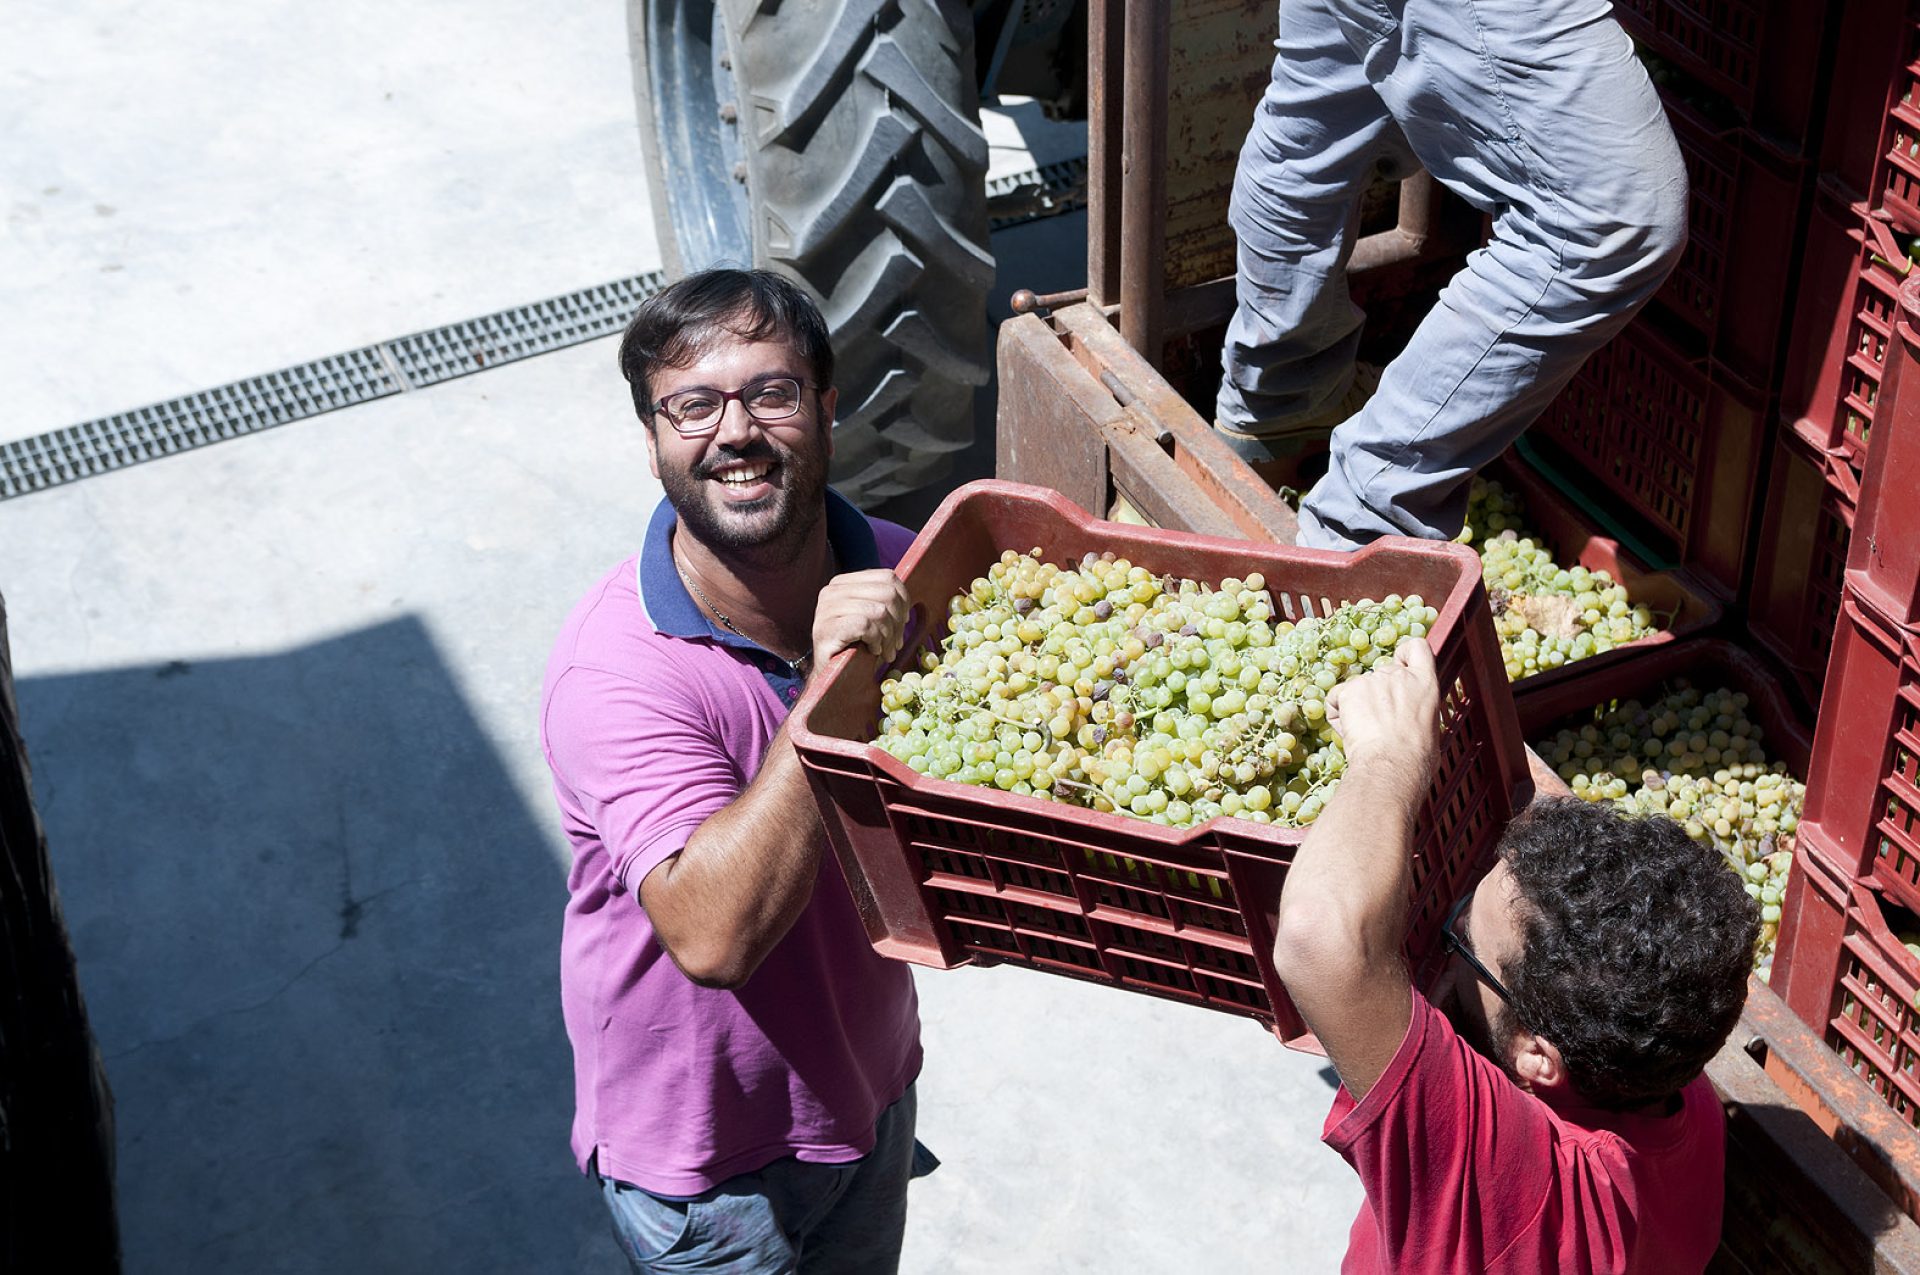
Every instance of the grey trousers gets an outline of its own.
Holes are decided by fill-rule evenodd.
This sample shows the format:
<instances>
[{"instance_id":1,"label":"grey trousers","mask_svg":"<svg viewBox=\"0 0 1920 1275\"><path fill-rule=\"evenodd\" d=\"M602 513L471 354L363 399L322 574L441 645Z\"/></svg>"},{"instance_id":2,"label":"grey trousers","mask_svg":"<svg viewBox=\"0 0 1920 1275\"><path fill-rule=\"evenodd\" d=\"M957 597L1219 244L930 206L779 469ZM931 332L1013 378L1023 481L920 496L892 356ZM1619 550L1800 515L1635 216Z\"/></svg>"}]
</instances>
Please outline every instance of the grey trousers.
<instances>
[{"instance_id":1,"label":"grey trousers","mask_svg":"<svg viewBox=\"0 0 1920 1275\"><path fill-rule=\"evenodd\" d=\"M1349 384L1362 321L1345 282L1354 207L1377 162L1405 174L1416 164L1493 220L1491 242L1471 254L1361 411L1334 430L1328 472L1301 503L1301 544L1350 549L1387 534L1450 539L1462 526L1470 477L1524 431L1592 353L1621 329L1670 272L1686 243L1687 178L1658 97L1606 0L1282 0L1274 71L1242 151L1229 214L1238 238L1237 309L1227 333L1216 425L1243 457L1264 460L1293 423L1340 398Z\"/></svg>"}]
</instances>

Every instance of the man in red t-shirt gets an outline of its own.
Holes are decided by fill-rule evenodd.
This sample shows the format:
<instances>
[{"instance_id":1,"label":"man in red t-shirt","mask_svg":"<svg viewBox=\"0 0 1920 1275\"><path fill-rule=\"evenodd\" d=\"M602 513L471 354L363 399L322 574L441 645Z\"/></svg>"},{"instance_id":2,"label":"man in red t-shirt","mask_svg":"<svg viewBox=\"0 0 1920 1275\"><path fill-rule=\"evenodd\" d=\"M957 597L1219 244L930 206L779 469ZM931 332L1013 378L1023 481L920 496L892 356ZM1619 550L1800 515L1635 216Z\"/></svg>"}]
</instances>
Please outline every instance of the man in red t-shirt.
<instances>
[{"instance_id":1,"label":"man in red t-shirt","mask_svg":"<svg viewBox=\"0 0 1920 1275\"><path fill-rule=\"evenodd\" d=\"M1738 1021L1759 923L1756 906L1718 855L1665 818L1635 818L1575 798L1537 803L1506 831L1495 867L1454 908L1445 930L1456 959L1428 998L1412 988L1403 957L1412 827L1435 764L1440 693L1430 648L1416 638L1402 643L1392 664L1335 689L1327 709L1346 746L1347 776L1298 853L1281 896L1275 955L1278 971L1342 1080L1323 1136L1359 1173L1366 1194L1342 1268L1343 1272L1701 1272L1718 1244L1723 1194L1724 1116L1702 1071Z\"/></svg>"}]
</instances>

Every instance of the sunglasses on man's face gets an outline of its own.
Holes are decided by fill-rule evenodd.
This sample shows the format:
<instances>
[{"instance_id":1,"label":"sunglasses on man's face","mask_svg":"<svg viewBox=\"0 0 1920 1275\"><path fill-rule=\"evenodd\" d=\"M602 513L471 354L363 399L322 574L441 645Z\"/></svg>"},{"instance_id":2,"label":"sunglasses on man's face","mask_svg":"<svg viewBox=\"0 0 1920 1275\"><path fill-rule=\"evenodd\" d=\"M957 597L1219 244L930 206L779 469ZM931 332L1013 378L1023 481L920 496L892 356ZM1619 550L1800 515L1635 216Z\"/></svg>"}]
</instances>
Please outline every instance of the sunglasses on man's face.
<instances>
[{"instance_id":1,"label":"sunglasses on man's face","mask_svg":"<svg viewBox=\"0 0 1920 1275\"><path fill-rule=\"evenodd\" d=\"M1476 956L1456 928L1458 918L1474 896L1476 890L1469 890L1456 901L1443 922L1442 937L1447 950L1461 957L1480 980L1505 1002L1511 1003L1511 997L1508 991Z\"/></svg>"}]
</instances>

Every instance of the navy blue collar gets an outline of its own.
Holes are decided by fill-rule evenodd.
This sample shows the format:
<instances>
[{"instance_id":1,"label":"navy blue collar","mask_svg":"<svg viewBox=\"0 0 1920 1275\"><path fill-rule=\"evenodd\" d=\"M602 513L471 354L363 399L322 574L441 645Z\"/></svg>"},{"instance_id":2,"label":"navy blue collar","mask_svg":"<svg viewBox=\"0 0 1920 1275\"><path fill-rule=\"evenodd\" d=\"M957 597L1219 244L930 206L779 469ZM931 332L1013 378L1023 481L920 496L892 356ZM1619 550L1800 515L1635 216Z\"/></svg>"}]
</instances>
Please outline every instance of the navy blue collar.
<instances>
[{"instance_id":1,"label":"navy blue collar","mask_svg":"<svg viewBox=\"0 0 1920 1275\"><path fill-rule=\"evenodd\" d=\"M724 645L759 651L760 646L713 623L695 602L679 574L671 550L671 537L678 517L670 502L663 497L655 507L636 566L637 583L643 607L656 630L665 635L686 638L708 638ZM881 565L877 543L870 522L851 503L830 488L825 491L827 536L842 571L871 570Z\"/></svg>"}]
</instances>

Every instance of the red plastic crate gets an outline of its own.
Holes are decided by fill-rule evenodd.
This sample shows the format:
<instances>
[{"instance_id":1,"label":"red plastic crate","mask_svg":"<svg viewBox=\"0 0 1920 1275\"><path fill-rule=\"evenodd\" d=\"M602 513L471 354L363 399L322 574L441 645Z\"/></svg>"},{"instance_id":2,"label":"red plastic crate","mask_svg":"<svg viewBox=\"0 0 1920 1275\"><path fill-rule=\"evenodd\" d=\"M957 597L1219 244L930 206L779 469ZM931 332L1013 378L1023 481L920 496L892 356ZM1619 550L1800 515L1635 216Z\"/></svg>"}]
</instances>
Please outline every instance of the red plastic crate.
<instances>
[{"instance_id":1,"label":"red plastic crate","mask_svg":"<svg viewBox=\"0 0 1920 1275\"><path fill-rule=\"evenodd\" d=\"M1824 84L1826 70L1817 56L1827 25L1839 7L1820 0L1615 0L1614 15L1638 42L1729 102L1756 126L1772 131L1797 146L1809 139L1809 123Z\"/></svg>"},{"instance_id":2,"label":"red plastic crate","mask_svg":"<svg viewBox=\"0 0 1920 1275\"><path fill-rule=\"evenodd\" d=\"M1920 23L1909 22L1902 34L1904 64L1894 74L1885 117L1876 200L1909 232L1920 230Z\"/></svg>"},{"instance_id":3,"label":"red plastic crate","mask_svg":"<svg viewBox=\"0 0 1920 1275\"><path fill-rule=\"evenodd\" d=\"M1833 993L1838 984L1847 910L1854 878L1837 860L1834 849L1816 830L1803 823L1796 833L1792 866L1787 881L1773 960L1768 978L1769 986L1803 1022L1824 1035L1831 1014Z\"/></svg>"},{"instance_id":4,"label":"red plastic crate","mask_svg":"<svg viewBox=\"0 0 1920 1275\"><path fill-rule=\"evenodd\" d=\"M1807 704L1818 705L1844 592L1848 547L1854 521L1851 472L1841 458L1820 451L1805 421L1797 427L1784 428L1774 455L1747 603L1748 626L1755 639L1788 669Z\"/></svg>"},{"instance_id":5,"label":"red plastic crate","mask_svg":"<svg viewBox=\"0 0 1920 1275\"><path fill-rule=\"evenodd\" d=\"M1900 309L1881 393L1877 428L1864 473L1849 566L1848 581L1871 604L1899 625L1920 625L1920 370L1916 370L1916 323L1920 323L1920 276L1910 277L1900 288Z\"/></svg>"},{"instance_id":6,"label":"red plastic crate","mask_svg":"<svg viewBox=\"0 0 1920 1275\"><path fill-rule=\"evenodd\" d=\"M1628 589L1630 599L1672 619L1665 631L1598 655L1528 676L1512 684L1516 698L1522 701L1570 682L1582 681L1618 663L1636 659L1652 648L1682 639L1714 626L1722 616L1721 604L1707 595L1686 571L1652 569L1614 540L1595 531L1572 503L1518 454L1510 451L1497 458L1482 474L1516 491L1524 505L1526 523L1543 537L1558 562L1604 571Z\"/></svg>"},{"instance_id":7,"label":"red plastic crate","mask_svg":"<svg viewBox=\"0 0 1920 1275\"><path fill-rule=\"evenodd\" d=\"M1687 246L1681 259L1654 300L1707 339L1707 352L1752 384L1768 385L1778 359L1786 296L1780 280L1797 247L1802 188L1810 168L1807 162L1779 149L1748 128L1720 128L1678 97L1661 94L1688 173L1690 185ZM1775 263L1771 269L1754 269L1759 262Z\"/></svg>"},{"instance_id":8,"label":"red plastic crate","mask_svg":"<svg viewBox=\"0 0 1920 1275\"><path fill-rule=\"evenodd\" d=\"M1593 711L1617 700L1642 699L1660 692L1661 688L1684 680L1707 691L1724 687L1747 694L1749 715L1762 727L1761 742L1768 757L1779 761L1797 776L1807 774L1813 740L1775 677L1756 656L1720 638L1699 638L1652 648L1633 660L1613 666L1598 677L1568 684L1523 701L1518 708L1523 735L1530 741L1539 741L1563 727L1591 720Z\"/></svg>"},{"instance_id":9,"label":"red plastic crate","mask_svg":"<svg viewBox=\"0 0 1920 1275\"><path fill-rule=\"evenodd\" d=\"M1826 680L1802 826L1816 828L1839 868L1853 877L1869 879L1902 905L1920 912L1920 633L1891 622L1849 589L1837 630Z\"/></svg>"},{"instance_id":10,"label":"red plastic crate","mask_svg":"<svg viewBox=\"0 0 1920 1275\"><path fill-rule=\"evenodd\" d=\"M849 654L813 685L794 708L789 727L833 845L877 951L934 968L1003 962L1095 981L1252 1017L1292 1044L1312 1044L1272 967L1273 928L1287 867L1306 832L1222 817L1190 830L951 782L917 773L860 738L817 733L815 715L837 708L871 664ZM1358 597L1417 592L1440 612L1431 632L1446 693L1442 753L1416 838L1407 954L1416 970L1438 949L1438 925L1461 890L1491 863L1499 836L1533 791L1475 556L1466 546L1394 539L1345 555L1102 522L1048 489L988 480L965 485L942 503L899 566L925 643L943 638L948 602L1006 550L1039 546L1051 561L1076 562L1087 552L1111 551L1157 573L1214 581L1261 571L1283 617L1318 614Z\"/></svg>"},{"instance_id":11,"label":"red plastic crate","mask_svg":"<svg viewBox=\"0 0 1920 1275\"><path fill-rule=\"evenodd\" d=\"M1740 589L1758 467L1766 440L1766 397L1712 360L1690 360L1643 320L1631 324L1590 359L1539 420L1531 433L1580 469L1582 481L1605 489L1595 498L1616 503L1644 522L1651 538L1693 572L1717 596L1730 600Z\"/></svg>"},{"instance_id":12,"label":"red plastic crate","mask_svg":"<svg viewBox=\"0 0 1920 1275\"><path fill-rule=\"evenodd\" d=\"M1906 1122L1920 1126L1920 1015L1915 998L1920 988L1920 964L1890 928L1882 898L1865 882L1850 879L1826 857L1827 847L1817 832L1802 831L1790 876L1770 984L1797 1016L1821 1033L1827 1044Z\"/></svg>"},{"instance_id":13,"label":"red plastic crate","mask_svg":"<svg viewBox=\"0 0 1920 1275\"><path fill-rule=\"evenodd\" d=\"M1839 458L1848 469L1848 499L1857 500L1897 318L1899 286L1911 267L1889 225L1857 205L1843 209L1818 199L1809 223L1782 395L1782 413L1802 421L1817 447Z\"/></svg>"},{"instance_id":14,"label":"red plastic crate","mask_svg":"<svg viewBox=\"0 0 1920 1275\"><path fill-rule=\"evenodd\" d=\"M1867 198L1876 188L1875 174L1882 160L1891 104L1905 87L1901 80L1902 62L1919 29L1908 0L1847 0L1842 9L1819 157L1820 169L1844 187L1843 203Z\"/></svg>"}]
</instances>

